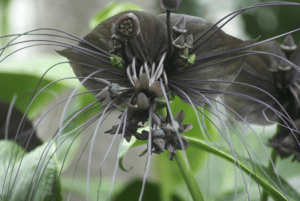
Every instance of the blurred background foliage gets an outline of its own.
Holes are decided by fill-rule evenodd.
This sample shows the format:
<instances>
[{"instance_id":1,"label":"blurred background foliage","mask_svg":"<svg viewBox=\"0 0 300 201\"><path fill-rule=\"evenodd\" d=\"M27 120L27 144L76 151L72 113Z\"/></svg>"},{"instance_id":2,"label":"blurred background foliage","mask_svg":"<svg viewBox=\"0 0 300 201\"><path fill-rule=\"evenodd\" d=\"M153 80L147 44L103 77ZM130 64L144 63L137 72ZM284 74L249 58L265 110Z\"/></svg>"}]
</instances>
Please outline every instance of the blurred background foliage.
<instances>
[{"instance_id":1,"label":"blurred background foliage","mask_svg":"<svg viewBox=\"0 0 300 201\"><path fill-rule=\"evenodd\" d=\"M109 1L84 0L2 0L0 4L1 28L1 35L20 33L36 28L49 27L66 31L81 37L85 36L95 24L103 20L109 15L127 8L131 9L135 7L133 4L129 5L120 0L109 5ZM54 48L40 47L22 51L14 56L8 58L6 62L0 63L0 98L10 103L14 95L19 96L15 105L21 112L25 112L32 94L40 78L49 67L63 60L55 54ZM245 12L224 27L225 32L243 39L251 39L260 36L262 40L299 28L300 7L285 7L274 7L260 8ZM237 200L246 200L246 194L242 177L236 166L215 156L201 153L201 160L197 161L198 154L194 154L193 163L197 168L196 178L206 200L231 200L235 195L234 189L237 188ZM186 186L181 182L174 184L174 178L178 180L176 172L172 175L168 168L172 168L172 164L166 160L167 156L163 155L153 161L145 193L144 200L167 200L163 194L167 192L170 200L191 200ZM119 177L114 187L113 200L135 200L140 191L141 181L144 171L145 157L140 159L138 155L144 148L135 147L127 154L133 157L124 157L124 166L134 168L129 172L118 172ZM215 22L222 17L237 9L264 1L252 0L212 0L183 0L179 13L197 16ZM73 143L70 159L66 163L61 182L65 198L67 198L69 191L73 189L72 200L85 200L85 191L87 154L83 155L75 177L74 183L72 183L74 169L79 157L75 155L82 152L87 140L81 139ZM34 103L27 117L36 124L40 116L44 114L45 110L63 97L68 97L70 90L75 88L80 83L73 79L53 84L48 90L49 93L42 93ZM298 172L300 165L293 163L288 159L278 163L277 167L280 175L289 181L298 190L300 185ZM38 129L38 133L44 141L48 140L54 133L60 119L62 106L49 117L41 122L42 126ZM44 78L39 87L40 89L55 80L74 75L70 67L65 64L52 70ZM112 172L107 171L113 169L117 154L115 150L108 162L103 179L100 196L104 200L110 189ZM152 13L159 14L163 12L157 1L146 1L134 0L130 2L136 4L136 8ZM97 196L96 192L99 184L99 165L102 160L94 161L92 169L94 179L91 180L91 200L96 200ZM74 100L68 114L96 100L88 94ZM101 133L101 138L96 146L104 148L94 151L97 158L102 158L112 137ZM275 126L271 128L257 128L257 132L265 143L274 132ZM254 136L249 135L253 150L263 154L262 147ZM74 124L70 125L66 132L70 131L82 122L88 120L92 113L80 119ZM256 182L250 182L250 193L257 194L254 199L259 200ZM57 155L61 163L67 150L62 149ZM297 44L300 40L300 34L296 33L293 36ZM4 38L0 40L1 47L7 44L8 39ZM84 136L90 136L92 129L85 132ZM75 136L65 143L67 148ZM122 2L123 6L116 8L117 2ZM240 139L233 139L238 145ZM81 87L78 92L86 92ZM217 143L223 144L222 140L218 139ZM262 157L267 161L267 156ZM196 119L190 115L190 119ZM117 149L118 145L113 147Z\"/></svg>"}]
</instances>

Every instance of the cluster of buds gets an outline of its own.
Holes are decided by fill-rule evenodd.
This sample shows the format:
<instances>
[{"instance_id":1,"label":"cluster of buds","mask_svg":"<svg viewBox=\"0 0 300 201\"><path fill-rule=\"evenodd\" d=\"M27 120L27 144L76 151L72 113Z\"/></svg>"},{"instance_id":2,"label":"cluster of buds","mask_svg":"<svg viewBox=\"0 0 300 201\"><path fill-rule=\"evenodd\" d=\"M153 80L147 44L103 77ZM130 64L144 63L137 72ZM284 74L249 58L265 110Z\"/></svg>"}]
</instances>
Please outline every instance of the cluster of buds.
<instances>
[{"instance_id":1,"label":"cluster of buds","mask_svg":"<svg viewBox=\"0 0 300 201\"><path fill-rule=\"evenodd\" d=\"M184 111L180 111L174 116L174 120L172 122L165 116L154 113L152 121L153 125L151 129L152 152L158 154L162 153L166 148L170 153L169 159L173 160L174 156L176 156L176 150L186 150L190 144L188 140L181 134L190 130L194 126L191 124L183 124L185 117ZM147 120L149 116L148 112L149 102L147 103L144 95L139 95L140 101L144 101L141 107L141 103L133 107L129 107L129 120L127 120L125 127L125 139L129 142L133 135L137 140L148 140L150 132L145 130L140 133L138 131L139 128L144 127L137 124L143 123ZM121 134L123 131L123 125L116 125L109 130L105 133L115 134L118 126L120 127L118 134ZM142 156L148 152L148 148L139 155Z\"/></svg>"}]
</instances>

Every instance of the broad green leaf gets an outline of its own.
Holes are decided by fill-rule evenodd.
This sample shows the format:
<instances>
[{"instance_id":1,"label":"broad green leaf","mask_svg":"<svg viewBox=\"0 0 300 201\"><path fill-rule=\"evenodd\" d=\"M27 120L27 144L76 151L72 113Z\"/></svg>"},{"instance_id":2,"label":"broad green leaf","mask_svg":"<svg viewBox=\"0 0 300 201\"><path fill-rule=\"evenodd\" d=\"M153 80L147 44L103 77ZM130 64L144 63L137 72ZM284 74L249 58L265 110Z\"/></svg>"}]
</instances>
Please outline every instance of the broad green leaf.
<instances>
[{"instance_id":1,"label":"broad green leaf","mask_svg":"<svg viewBox=\"0 0 300 201\"><path fill-rule=\"evenodd\" d=\"M37 86L40 79L45 72L52 66L59 62L67 61L65 59L59 56L49 55L50 56L39 55L35 55L21 61L13 57L4 61L4 62L0 64L0 84L1 98L8 102L11 102L13 96L17 95L18 97L15 105L23 114L26 110L32 97L32 94ZM58 98L67 91L79 85L79 82L77 78L67 79L62 81L56 82L45 89L44 92L40 93L33 103L29 110L27 118L31 119L39 115L54 102L59 102ZM57 66L50 70L43 79L38 87L38 91L53 81L68 77L75 77L75 76L70 66L66 63ZM93 96L84 95L86 99L90 99ZM80 92L84 91L83 86Z\"/></svg>"},{"instance_id":2,"label":"broad green leaf","mask_svg":"<svg viewBox=\"0 0 300 201\"><path fill-rule=\"evenodd\" d=\"M113 201L125 201L138 200L141 189L141 188L143 181L142 179L135 179L125 186L124 184L124 186L120 192L116 194L117 195L112 198ZM162 197L160 195L160 187L158 183L156 182L147 181L145 188L146 189L143 196L143 201L154 201L152 200L159 201L163 201ZM183 199L179 198L176 194L175 196L173 191L172 200L173 201L180 201Z\"/></svg>"},{"instance_id":3,"label":"broad green leaf","mask_svg":"<svg viewBox=\"0 0 300 201\"><path fill-rule=\"evenodd\" d=\"M45 157L45 161L41 167L41 171L36 171L36 169L40 163L41 154L46 150L47 142L28 153L23 157L24 150L12 141L6 141L2 140L0 143L0 182L1 190L3 190L2 199L5 200L9 197L9 201L19 201L38 200L49 201L53 198L58 201L62 200L61 191L60 180L58 180L59 169L58 168L56 155L54 152L57 146L52 145L48 152L44 152ZM35 176L32 184L32 179L35 174ZM8 165L10 170L7 172Z\"/></svg>"},{"instance_id":4,"label":"broad green leaf","mask_svg":"<svg viewBox=\"0 0 300 201\"><path fill-rule=\"evenodd\" d=\"M76 77L72 69L65 58L57 55L47 55L38 54L25 59L21 60L16 57L9 58L0 64L0 97L8 102L10 102L15 94L18 97L14 107L18 108L24 114L32 97L32 95L40 80L44 73L52 66L61 62L64 62L56 66L49 71L44 77L38 87L38 91L40 90L52 82L63 78L72 77L72 79L66 79L50 85L41 92L34 101L28 112L27 118L30 120L40 117L47 112L49 107L62 100L62 97L67 98L69 93L77 87L80 83ZM71 122L62 133L62 137L59 138L58 145L64 140L63 144L58 151L58 159L61 165L65 157L66 153L77 133L70 135L69 133L75 129L84 122L96 112L99 112L99 108L79 116ZM66 118L74 112L95 101L96 101L92 94L88 93L79 96L73 97L67 111ZM74 141L64 164L65 170L73 159L73 157L69 155L75 155L80 145L80 137ZM86 92L85 88L81 86L75 94ZM53 125L57 127L59 125Z\"/></svg>"},{"instance_id":5,"label":"broad green leaf","mask_svg":"<svg viewBox=\"0 0 300 201\"><path fill-rule=\"evenodd\" d=\"M252 160L252 165L250 160L245 160L247 159L237 161L230 152L224 149L214 147L208 143L202 140L191 137L186 137L194 146L211 153L216 155L232 163L236 162L240 165L242 170L247 173L252 175L256 175L251 177L252 179L257 180L260 186L265 189L272 198L277 201L287 201L286 195L291 200L300 200L300 196L284 179L280 177L280 180L284 189L284 193L277 187L281 186L275 174L275 173L268 171L267 168L262 167L262 169L256 164ZM253 167L255 170L254 172Z\"/></svg>"},{"instance_id":6,"label":"broad green leaf","mask_svg":"<svg viewBox=\"0 0 300 201\"><path fill-rule=\"evenodd\" d=\"M70 201L74 197L78 198L82 198L79 200L86 200L87 191L86 193L87 187L86 189L87 182L86 177L76 177L75 179L71 177L65 177L61 179L63 193L68 195L71 193ZM93 177L90 181L89 190L89 200L91 201L108 200L108 196L110 191L112 179L104 178L97 177ZM116 180L113 187L112 196L114 195L122 189L126 184L121 180ZM99 186L99 185L101 181L101 185L99 189Z\"/></svg>"},{"instance_id":7,"label":"broad green leaf","mask_svg":"<svg viewBox=\"0 0 300 201\"><path fill-rule=\"evenodd\" d=\"M132 3L128 2L121 3L111 2L97 14L93 17L89 24L89 26L92 30L93 29L100 23L110 17L122 12L129 10L138 10L142 11L142 8Z\"/></svg>"},{"instance_id":8,"label":"broad green leaf","mask_svg":"<svg viewBox=\"0 0 300 201\"><path fill-rule=\"evenodd\" d=\"M236 200L234 199L238 200L242 200L241 198L245 199L244 195L246 194L245 188L240 188L236 190L237 191L233 190L229 191L224 193L217 197L216 201L221 201Z\"/></svg>"}]
</instances>

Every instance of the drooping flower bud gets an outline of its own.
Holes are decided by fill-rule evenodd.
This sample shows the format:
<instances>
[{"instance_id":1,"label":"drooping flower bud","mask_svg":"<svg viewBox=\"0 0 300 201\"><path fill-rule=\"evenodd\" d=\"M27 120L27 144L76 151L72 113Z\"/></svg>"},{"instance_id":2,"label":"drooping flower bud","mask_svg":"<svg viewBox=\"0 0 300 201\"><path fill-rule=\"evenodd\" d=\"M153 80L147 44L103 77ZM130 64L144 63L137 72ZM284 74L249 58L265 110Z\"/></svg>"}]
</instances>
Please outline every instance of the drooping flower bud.
<instances>
[{"instance_id":1,"label":"drooping flower bud","mask_svg":"<svg viewBox=\"0 0 300 201\"><path fill-rule=\"evenodd\" d=\"M193 46L193 36L191 33L190 35L186 37L186 45L190 50Z\"/></svg>"},{"instance_id":2,"label":"drooping flower bud","mask_svg":"<svg viewBox=\"0 0 300 201\"><path fill-rule=\"evenodd\" d=\"M292 69L292 68L288 63L283 60L281 60L278 66L278 69L282 71L288 71Z\"/></svg>"},{"instance_id":3,"label":"drooping flower bud","mask_svg":"<svg viewBox=\"0 0 300 201\"><path fill-rule=\"evenodd\" d=\"M185 48L186 47L185 44L184 37L185 36L181 35L180 36L176 38L173 42L174 49L175 48L181 50Z\"/></svg>"},{"instance_id":4,"label":"drooping flower bud","mask_svg":"<svg viewBox=\"0 0 300 201\"><path fill-rule=\"evenodd\" d=\"M291 34L290 34L286 36L284 40L283 44L281 44L280 48L281 46L281 48L284 52L286 51L291 52L289 51L294 51L297 47Z\"/></svg>"},{"instance_id":5,"label":"drooping flower bud","mask_svg":"<svg viewBox=\"0 0 300 201\"><path fill-rule=\"evenodd\" d=\"M160 6L165 10L177 11L182 1L183 0L160 0Z\"/></svg>"},{"instance_id":6,"label":"drooping flower bud","mask_svg":"<svg viewBox=\"0 0 300 201\"><path fill-rule=\"evenodd\" d=\"M178 34L183 34L187 32L186 27L186 23L184 17L182 17L181 20L178 21L173 27L173 31Z\"/></svg>"},{"instance_id":7,"label":"drooping flower bud","mask_svg":"<svg viewBox=\"0 0 300 201\"><path fill-rule=\"evenodd\" d=\"M140 32L140 27L138 18L133 13L129 13L124 15L123 15L117 19L117 20L113 25L111 30L112 38L115 38L125 42L129 42L134 40Z\"/></svg>"}]
</instances>

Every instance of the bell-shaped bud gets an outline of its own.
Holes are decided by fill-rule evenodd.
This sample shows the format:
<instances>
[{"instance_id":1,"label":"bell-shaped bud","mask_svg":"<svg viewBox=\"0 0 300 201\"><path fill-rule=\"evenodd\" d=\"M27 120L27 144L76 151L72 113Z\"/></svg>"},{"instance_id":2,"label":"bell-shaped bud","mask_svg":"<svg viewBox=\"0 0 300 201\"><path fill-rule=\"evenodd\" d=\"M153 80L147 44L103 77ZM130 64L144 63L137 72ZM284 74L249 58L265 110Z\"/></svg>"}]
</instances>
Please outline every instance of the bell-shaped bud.
<instances>
[{"instance_id":1,"label":"bell-shaped bud","mask_svg":"<svg viewBox=\"0 0 300 201\"><path fill-rule=\"evenodd\" d=\"M291 34L290 34L286 36L282 45L281 43L281 46L280 46L283 51L286 52L286 51L289 52L294 51L297 47Z\"/></svg>"},{"instance_id":2,"label":"bell-shaped bud","mask_svg":"<svg viewBox=\"0 0 300 201\"><path fill-rule=\"evenodd\" d=\"M278 69L282 71L287 71L291 70L292 67L286 62L283 60L281 60L278 66Z\"/></svg>"},{"instance_id":3,"label":"bell-shaped bud","mask_svg":"<svg viewBox=\"0 0 300 201\"><path fill-rule=\"evenodd\" d=\"M155 146L159 149L159 153L164 152L165 144L165 140L164 140L160 138L155 138L153 141L154 145L157 145Z\"/></svg>"},{"instance_id":4,"label":"bell-shaped bud","mask_svg":"<svg viewBox=\"0 0 300 201\"><path fill-rule=\"evenodd\" d=\"M191 33L190 35L186 37L186 45L190 50L193 46L193 36Z\"/></svg>"},{"instance_id":5,"label":"bell-shaped bud","mask_svg":"<svg viewBox=\"0 0 300 201\"><path fill-rule=\"evenodd\" d=\"M180 36L176 38L173 42L174 49L175 48L179 50L181 50L185 48L186 47L185 44L184 37L185 36L181 35Z\"/></svg>"},{"instance_id":6,"label":"bell-shaped bud","mask_svg":"<svg viewBox=\"0 0 300 201\"><path fill-rule=\"evenodd\" d=\"M177 34L183 34L187 32L186 27L186 25L184 17L182 17L181 20L178 21L173 27L173 31Z\"/></svg>"},{"instance_id":7,"label":"bell-shaped bud","mask_svg":"<svg viewBox=\"0 0 300 201\"><path fill-rule=\"evenodd\" d=\"M132 13L128 13L128 14L123 15L117 19L115 23L112 26L111 32L112 36L112 37L125 42L129 42L134 40L140 32L140 27L138 18Z\"/></svg>"},{"instance_id":8,"label":"bell-shaped bud","mask_svg":"<svg viewBox=\"0 0 300 201\"><path fill-rule=\"evenodd\" d=\"M164 137L165 135L163 130L161 129L156 129L158 130L153 130L153 137Z\"/></svg>"},{"instance_id":9,"label":"bell-shaped bud","mask_svg":"<svg viewBox=\"0 0 300 201\"><path fill-rule=\"evenodd\" d=\"M183 0L160 0L160 6L165 10L177 11L182 1Z\"/></svg>"}]
</instances>

